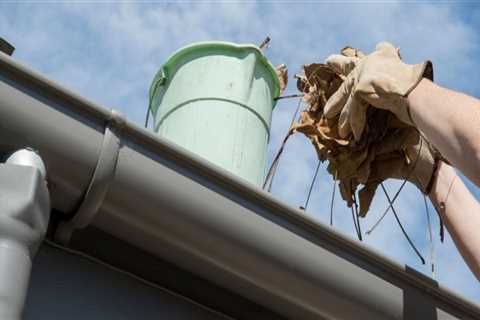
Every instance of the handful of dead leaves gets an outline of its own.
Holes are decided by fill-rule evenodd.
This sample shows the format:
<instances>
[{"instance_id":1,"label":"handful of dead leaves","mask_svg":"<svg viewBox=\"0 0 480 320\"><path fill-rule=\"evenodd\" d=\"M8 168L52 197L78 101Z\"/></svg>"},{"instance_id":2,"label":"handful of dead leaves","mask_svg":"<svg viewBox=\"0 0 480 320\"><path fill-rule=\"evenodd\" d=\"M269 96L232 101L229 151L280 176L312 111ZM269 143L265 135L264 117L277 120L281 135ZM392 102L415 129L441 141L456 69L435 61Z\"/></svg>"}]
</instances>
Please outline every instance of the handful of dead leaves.
<instances>
[{"instance_id":1,"label":"handful of dead leaves","mask_svg":"<svg viewBox=\"0 0 480 320\"><path fill-rule=\"evenodd\" d=\"M328 99L342 84L344 77L336 73L328 65L315 63L304 66L304 75L297 75L297 87L304 95L304 100L307 105L305 110L301 114L299 122L293 124L289 131L289 135L299 131L310 139L318 155L320 161L328 161L328 171L339 184L341 195L349 207L356 204L356 197L357 189L361 188L358 194L360 208L359 215L363 217L367 213L376 190L380 183L388 177L385 171L392 172L390 163L394 165L399 163L389 160L404 157L406 164L410 161L405 151L407 147L417 144L420 138L417 129L402 122L390 111L369 107L367 114L367 125L359 141L355 141L352 135L346 138L340 138L337 129L338 117L327 120L323 113L323 109ZM364 57L363 53L349 46L341 50L341 54L348 57Z\"/></svg>"}]
</instances>

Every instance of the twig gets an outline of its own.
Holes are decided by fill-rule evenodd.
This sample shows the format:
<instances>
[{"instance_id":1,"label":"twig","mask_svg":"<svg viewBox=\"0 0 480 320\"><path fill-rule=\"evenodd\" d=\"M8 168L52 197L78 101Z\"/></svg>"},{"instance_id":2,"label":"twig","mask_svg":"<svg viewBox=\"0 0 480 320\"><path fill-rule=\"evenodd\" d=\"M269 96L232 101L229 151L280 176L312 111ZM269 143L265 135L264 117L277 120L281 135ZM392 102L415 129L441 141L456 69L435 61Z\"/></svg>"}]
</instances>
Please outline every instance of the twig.
<instances>
[{"instance_id":1,"label":"twig","mask_svg":"<svg viewBox=\"0 0 480 320\"><path fill-rule=\"evenodd\" d=\"M358 225L357 227L356 220L354 210L354 206L352 203L351 210L352 218L356 234L359 239L359 241L361 236L359 234Z\"/></svg>"},{"instance_id":2,"label":"twig","mask_svg":"<svg viewBox=\"0 0 480 320\"><path fill-rule=\"evenodd\" d=\"M318 174L321 163L321 161L319 160L313 177L309 190L307 198L305 204L302 208L306 211L308 207L308 205L311 195L316 179Z\"/></svg>"},{"instance_id":3,"label":"twig","mask_svg":"<svg viewBox=\"0 0 480 320\"><path fill-rule=\"evenodd\" d=\"M333 182L333 188L331 200L330 217L330 226L333 226L333 210L335 194L336 186L337 175L337 171L335 171L335 176Z\"/></svg>"},{"instance_id":4,"label":"twig","mask_svg":"<svg viewBox=\"0 0 480 320\"><path fill-rule=\"evenodd\" d=\"M439 215L440 225L440 240L442 244L444 241L444 224L442 219Z\"/></svg>"},{"instance_id":5,"label":"twig","mask_svg":"<svg viewBox=\"0 0 480 320\"><path fill-rule=\"evenodd\" d=\"M430 213L428 209L427 198L426 200L426 195L423 195L426 212L427 221L428 229L428 238L430 250L430 258L431 268L432 278L434 279L436 278L435 273L435 250L433 241L432 228L431 222L430 219Z\"/></svg>"},{"instance_id":6,"label":"twig","mask_svg":"<svg viewBox=\"0 0 480 320\"><path fill-rule=\"evenodd\" d=\"M271 39L268 35L259 46L260 49L263 49L267 47Z\"/></svg>"},{"instance_id":7,"label":"twig","mask_svg":"<svg viewBox=\"0 0 480 320\"><path fill-rule=\"evenodd\" d=\"M363 241L362 236L362 234L360 222L358 211L358 206L355 193L353 193L354 207L354 211L356 219L356 221L358 228L358 237L360 241Z\"/></svg>"},{"instance_id":8,"label":"twig","mask_svg":"<svg viewBox=\"0 0 480 320\"><path fill-rule=\"evenodd\" d=\"M294 74L294 79L300 79L305 81L307 80L305 76L300 74Z\"/></svg>"},{"instance_id":9,"label":"twig","mask_svg":"<svg viewBox=\"0 0 480 320\"><path fill-rule=\"evenodd\" d=\"M306 95L304 94L294 94L290 95L282 96L274 98L274 100L278 100L292 98L304 97Z\"/></svg>"},{"instance_id":10,"label":"twig","mask_svg":"<svg viewBox=\"0 0 480 320\"><path fill-rule=\"evenodd\" d=\"M423 146L423 141L424 140L420 139L420 145L417 156L413 165L407 176L403 181L400 187L394 196L392 201L383 213L379 219L366 233L369 236L380 223L384 218L388 212L391 207L393 211L393 204L402 190L411 175L416 167L418 160L419 159L421 150Z\"/></svg>"},{"instance_id":11,"label":"twig","mask_svg":"<svg viewBox=\"0 0 480 320\"><path fill-rule=\"evenodd\" d=\"M412 241L406 232L403 226L400 221L398 216L393 206L389 196L383 184L381 182L381 186L388 201L391 205L391 208L395 218L404 235L412 248L420 259L423 265L424 263L425 265L425 260L413 243Z\"/></svg>"},{"instance_id":12,"label":"twig","mask_svg":"<svg viewBox=\"0 0 480 320\"><path fill-rule=\"evenodd\" d=\"M366 233L368 235L370 235L377 227L382 221L391 208L393 208L392 206L395 201L403 188L407 181L406 178L402 183L399 189L393 198L392 201L384 211L381 216L377 221Z\"/></svg>"},{"instance_id":13,"label":"twig","mask_svg":"<svg viewBox=\"0 0 480 320\"><path fill-rule=\"evenodd\" d=\"M291 120L290 126L284 139L275 156L269 169L263 185L263 190L267 189L268 192L270 192L272 187L274 177L277 169L281 154L283 153L284 147L287 141L291 135L290 130L290 129L295 121L297 115L302 103L302 99L299 99L296 109Z\"/></svg>"},{"instance_id":14,"label":"twig","mask_svg":"<svg viewBox=\"0 0 480 320\"><path fill-rule=\"evenodd\" d=\"M148 107L147 110L147 112L145 116L145 120L144 127L148 129L149 118L150 114L150 107Z\"/></svg>"}]
</instances>

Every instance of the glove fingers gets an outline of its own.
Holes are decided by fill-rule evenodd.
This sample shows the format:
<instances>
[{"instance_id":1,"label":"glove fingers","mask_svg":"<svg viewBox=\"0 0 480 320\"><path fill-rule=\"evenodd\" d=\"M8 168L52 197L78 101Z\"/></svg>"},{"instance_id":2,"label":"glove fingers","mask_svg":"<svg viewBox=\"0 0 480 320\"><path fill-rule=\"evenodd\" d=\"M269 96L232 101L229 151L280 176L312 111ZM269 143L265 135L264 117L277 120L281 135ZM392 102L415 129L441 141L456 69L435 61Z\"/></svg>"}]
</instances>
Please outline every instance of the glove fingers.
<instances>
[{"instance_id":1,"label":"glove fingers","mask_svg":"<svg viewBox=\"0 0 480 320\"><path fill-rule=\"evenodd\" d=\"M350 74L345 80L334 94L329 98L324 107L324 114L327 119L331 119L332 118L339 114L347 101L348 98L353 87L354 81L353 74Z\"/></svg>"},{"instance_id":2,"label":"glove fingers","mask_svg":"<svg viewBox=\"0 0 480 320\"><path fill-rule=\"evenodd\" d=\"M326 60L326 64L337 73L346 76L354 69L360 59L356 57L349 57L342 55L334 54L336 55L330 55Z\"/></svg>"},{"instance_id":3,"label":"glove fingers","mask_svg":"<svg viewBox=\"0 0 480 320\"><path fill-rule=\"evenodd\" d=\"M405 158L400 155L394 156L389 159L377 160L373 162L371 166L372 170L369 177L367 183L380 182L390 178L400 179L404 179L408 173L407 166L405 162Z\"/></svg>"},{"instance_id":4,"label":"glove fingers","mask_svg":"<svg viewBox=\"0 0 480 320\"><path fill-rule=\"evenodd\" d=\"M367 115L366 115L369 104L365 101L357 97L353 97L346 103L350 103L349 110L349 121L354 137L355 141L359 141L361 137L365 127L367 119Z\"/></svg>"},{"instance_id":5,"label":"glove fingers","mask_svg":"<svg viewBox=\"0 0 480 320\"><path fill-rule=\"evenodd\" d=\"M350 118L352 102L352 98L350 95L347 101L340 114L338 122L338 133L341 138L347 138L352 131L352 129L350 123Z\"/></svg>"},{"instance_id":6,"label":"glove fingers","mask_svg":"<svg viewBox=\"0 0 480 320\"><path fill-rule=\"evenodd\" d=\"M380 52L385 55L395 57L399 59L400 59L399 49L394 46L391 43L387 42L381 42L376 45L376 51Z\"/></svg>"},{"instance_id":7,"label":"glove fingers","mask_svg":"<svg viewBox=\"0 0 480 320\"><path fill-rule=\"evenodd\" d=\"M407 148L407 150L411 149L411 146L418 144L419 139L419 135L417 129L413 127L410 126L395 130L392 134L387 135L381 142L375 145L375 152L377 156L394 152ZM418 152L413 155L409 154L409 159L414 160L417 156Z\"/></svg>"}]
</instances>

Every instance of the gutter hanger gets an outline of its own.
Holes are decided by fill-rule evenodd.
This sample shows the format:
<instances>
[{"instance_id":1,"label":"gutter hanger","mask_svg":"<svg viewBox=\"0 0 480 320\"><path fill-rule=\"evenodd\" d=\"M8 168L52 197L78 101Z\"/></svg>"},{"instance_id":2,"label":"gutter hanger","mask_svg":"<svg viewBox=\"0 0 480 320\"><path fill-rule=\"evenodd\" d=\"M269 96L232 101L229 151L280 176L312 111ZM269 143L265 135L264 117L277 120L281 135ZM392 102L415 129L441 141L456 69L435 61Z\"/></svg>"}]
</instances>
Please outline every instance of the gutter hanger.
<instances>
[{"instance_id":1,"label":"gutter hanger","mask_svg":"<svg viewBox=\"0 0 480 320\"><path fill-rule=\"evenodd\" d=\"M103 202L114 177L120 148L121 147L120 134L126 120L119 112L112 110L111 116L106 125L101 151L92 177L87 190L78 210L70 221L62 222L58 228L55 236L55 240L64 245L68 245L71 237L74 230L84 228L89 225L97 213Z\"/></svg>"}]
</instances>

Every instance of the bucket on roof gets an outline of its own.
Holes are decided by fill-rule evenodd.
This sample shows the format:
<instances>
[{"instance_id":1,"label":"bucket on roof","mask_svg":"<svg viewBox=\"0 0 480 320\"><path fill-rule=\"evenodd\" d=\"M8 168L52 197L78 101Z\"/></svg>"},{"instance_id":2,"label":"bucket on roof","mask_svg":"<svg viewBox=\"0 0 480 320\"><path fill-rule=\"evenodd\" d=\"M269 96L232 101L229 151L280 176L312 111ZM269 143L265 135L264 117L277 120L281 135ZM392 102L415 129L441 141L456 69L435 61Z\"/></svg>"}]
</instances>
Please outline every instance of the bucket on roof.
<instances>
[{"instance_id":1,"label":"bucket on roof","mask_svg":"<svg viewBox=\"0 0 480 320\"><path fill-rule=\"evenodd\" d=\"M269 138L272 111L275 105L275 99L280 93L279 83L275 70L256 45L241 45L225 42L203 42L193 44L177 51L166 61L153 80L150 90L150 110L153 115L155 125L154 130L161 136L185 148L227 170L261 187L265 175L267 146Z\"/></svg>"}]
</instances>

